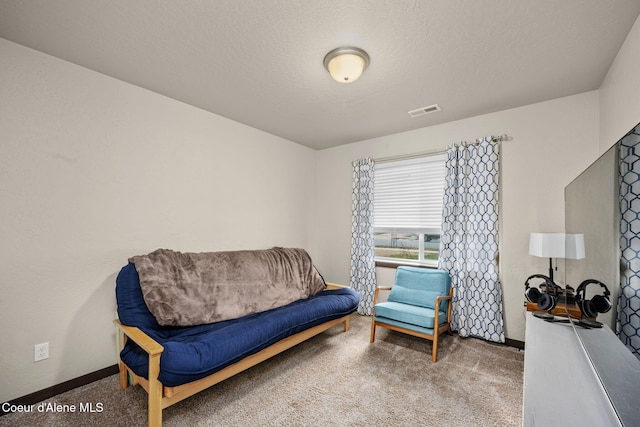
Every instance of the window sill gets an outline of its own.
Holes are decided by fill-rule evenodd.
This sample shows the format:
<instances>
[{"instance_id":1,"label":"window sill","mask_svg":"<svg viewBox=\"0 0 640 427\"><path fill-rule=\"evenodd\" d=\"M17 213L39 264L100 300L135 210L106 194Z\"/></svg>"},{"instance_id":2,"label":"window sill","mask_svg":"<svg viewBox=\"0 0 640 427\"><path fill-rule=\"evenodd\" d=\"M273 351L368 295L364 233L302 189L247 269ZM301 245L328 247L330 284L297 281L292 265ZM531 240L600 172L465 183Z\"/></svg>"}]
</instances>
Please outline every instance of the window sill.
<instances>
[{"instance_id":1,"label":"window sill","mask_svg":"<svg viewBox=\"0 0 640 427\"><path fill-rule=\"evenodd\" d=\"M432 264L413 262L406 260L391 261L389 260L377 260L376 258L375 263L376 267L391 268L396 268L400 266L407 266L425 268L433 269L437 269L437 265L435 262Z\"/></svg>"}]
</instances>

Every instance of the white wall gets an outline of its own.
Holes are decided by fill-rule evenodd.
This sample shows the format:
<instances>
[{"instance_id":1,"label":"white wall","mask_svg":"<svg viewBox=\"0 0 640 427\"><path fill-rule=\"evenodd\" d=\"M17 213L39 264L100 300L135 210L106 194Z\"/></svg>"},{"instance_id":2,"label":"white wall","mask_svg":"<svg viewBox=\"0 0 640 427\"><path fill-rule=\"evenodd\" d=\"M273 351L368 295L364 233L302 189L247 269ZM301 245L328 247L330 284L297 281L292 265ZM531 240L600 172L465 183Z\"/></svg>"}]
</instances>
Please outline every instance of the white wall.
<instances>
[{"instance_id":1,"label":"white wall","mask_svg":"<svg viewBox=\"0 0 640 427\"><path fill-rule=\"evenodd\" d=\"M639 16L612 64L600 89L600 152L603 153L623 136L640 122L640 16Z\"/></svg>"},{"instance_id":2,"label":"white wall","mask_svg":"<svg viewBox=\"0 0 640 427\"><path fill-rule=\"evenodd\" d=\"M507 134L513 139L502 144L501 178L502 182L500 265L503 293L506 337L524 341L524 280L533 273L547 273L548 260L528 255L529 232L562 232L564 228L564 187L596 158L598 153L598 91L586 93L532 105L333 148L318 152L318 184L315 225L312 241L317 253L315 260L327 280L348 284L351 219L351 160L368 156L378 158L434 150L443 150L451 143L491 135ZM378 268L378 280L380 284L392 284L393 269ZM557 277L561 280L565 275L559 270Z\"/></svg>"},{"instance_id":3,"label":"white wall","mask_svg":"<svg viewBox=\"0 0 640 427\"><path fill-rule=\"evenodd\" d=\"M265 248L275 245L306 247L310 187L314 187L314 151L302 146L63 61L0 39L0 277L3 338L0 347L0 402L25 395L117 363L112 322L115 316L114 282L117 273L131 255L147 253L160 247L189 251ZM50 342L50 359L33 363L34 343Z\"/></svg>"}]
</instances>

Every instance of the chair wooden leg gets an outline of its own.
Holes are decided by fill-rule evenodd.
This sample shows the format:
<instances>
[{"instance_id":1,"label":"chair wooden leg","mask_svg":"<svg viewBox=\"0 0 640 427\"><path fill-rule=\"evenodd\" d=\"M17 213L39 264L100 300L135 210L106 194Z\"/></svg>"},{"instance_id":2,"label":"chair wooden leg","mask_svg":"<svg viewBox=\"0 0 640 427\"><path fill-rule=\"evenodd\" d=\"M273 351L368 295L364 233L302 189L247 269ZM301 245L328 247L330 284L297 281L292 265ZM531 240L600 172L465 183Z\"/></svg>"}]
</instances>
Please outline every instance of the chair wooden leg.
<instances>
[{"instance_id":1,"label":"chair wooden leg","mask_svg":"<svg viewBox=\"0 0 640 427\"><path fill-rule=\"evenodd\" d=\"M375 320L374 316L372 316L372 320L370 336L370 343L373 343L375 340L375 329L376 325L375 324Z\"/></svg>"},{"instance_id":2,"label":"chair wooden leg","mask_svg":"<svg viewBox=\"0 0 640 427\"><path fill-rule=\"evenodd\" d=\"M439 331L436 329L434 332L433 346L432 355L432 362L435 363L437 362L437 357L438 341Z\"/></svg>"},{"instance_id":3,"label":"chair wooden leg","mask_svg":"<svg viewBox=\"0 0 640 427\"><path fill-rule=\"evenodd\" d=\"M350 328L350 317L346 317L345 321L344 322L344 332L348 332Z\"/></svg>"}]
</instances>

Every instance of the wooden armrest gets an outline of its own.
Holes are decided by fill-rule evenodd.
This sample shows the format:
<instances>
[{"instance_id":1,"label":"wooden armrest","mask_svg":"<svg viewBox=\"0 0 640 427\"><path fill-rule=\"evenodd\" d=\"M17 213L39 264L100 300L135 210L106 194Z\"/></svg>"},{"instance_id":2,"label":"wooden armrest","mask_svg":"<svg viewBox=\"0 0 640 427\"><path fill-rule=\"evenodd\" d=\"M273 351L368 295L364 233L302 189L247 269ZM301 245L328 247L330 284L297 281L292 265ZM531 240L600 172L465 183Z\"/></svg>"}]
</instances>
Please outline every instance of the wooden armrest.
<instances>
[{"instance_id":1,"label":"wooden armrest","mask_svg":"<svg viewBox=\"0 0 640 427\"><path fill-rule=\"evenodd\" d=\"M148 394L148 426L162 426L163 384L158 379L160 371L160 360L164 347L138 328L124 325L118 319L114 319L114 323L127 338L131 339L143 349L148 355L148 373L146 382L140 383ZM120 383L122 390L127 387L128 369L121 360L119 364L120 374ZM137 377L132 373L132 377Z\"/></svg>"},{"instance_id":2,"label":"wooden armrest","mask_svg":"<svg viewBox=\"0 0 640 427\"><path fill-rule=\"evenodd\" d=\"M328 290L332 290L344 288L349 288L349 286L338 284L327 282L326 281L326 285Z\"/></svg>"},{"instance_id":3,"label":"wooden armrest","mask_svg":"<svg viewBox=\"0 0 640 427\"><path fill-rule=\"evenodd\" d=\"M435 307L439 307L441 301L447 300L451 300L452 299L452 295L443 295L436 297L435 303ZM438 311L440 310L436 310L436 312Z\"/></svg>"},{"instance_id":4,"label":"wooden armrest","mask_svg":"<svg viewBox=\"0 0 640 427\"><path fill-rule=\"evenodd\" d=\"M443 295L436 297L435 304L434 306L439 308L435 311L434 309L435 315L434 321L436 325L439 325L439 319L438 321L439 313L440 309L439 311L440 302L446 300L451 300L452 298L452 291L447 295ZM451 316L451 312L452 310L451 303L448 304L447 317L447 322L450 322Z\"/></svg>"},{"instance_id":5,"label":"wooden armrest","mask_svg":"<svg viewBox=\"0 0 640 427\"><path fill-rule=\"evenodd\" d=\"M138 328L124 325L117 319L113 322L128 338L133 340L137 344L147 353L151 356L162 353L164 349L163 346L158 343Z\"/></svg>"},{"instance_id":6,"label":"wooden armrest","mask_svg":"<svg viewBox=\"0 0 640 427\"><path fill-rule=\"evenodd\" d=\"M390 286L379 286L375 288L373 304L374 306L377 304L378 296L379 291L386 291L391 290L392 287Z\"/></svg>"}]
</instances>

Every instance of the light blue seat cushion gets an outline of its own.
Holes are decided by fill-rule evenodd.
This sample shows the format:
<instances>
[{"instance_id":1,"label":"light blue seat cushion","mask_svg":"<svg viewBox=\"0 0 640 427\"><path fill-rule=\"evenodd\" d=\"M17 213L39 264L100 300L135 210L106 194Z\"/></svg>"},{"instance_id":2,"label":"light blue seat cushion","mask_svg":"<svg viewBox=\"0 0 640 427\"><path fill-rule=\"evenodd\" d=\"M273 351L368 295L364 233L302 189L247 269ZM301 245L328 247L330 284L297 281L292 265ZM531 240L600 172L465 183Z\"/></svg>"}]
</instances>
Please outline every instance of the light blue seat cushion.
<instances>
[{"instance_id":1,"label":"light blue seat cushion","mask_svg":"<svg viewBox=\"0 0 640 427\"><path fill-rule=\"evenodd\" d=\"M447 271L412 267L402 266L397 268L395 282L388 297L388 301L393 302L408 304L430 309L434 309L435 301L438 296L449 294L451 283L451 279ZM440 311L447 311L447 302L445 299L440 306Z\"/></svg>"},{"instance_id":2,"label":"light blue seat cushion","mask_svg":"<svg viewBox=\"0 0 640 427\"><path fill-rule=\"evenodd\" d=\"M393 325L406 329L422 333L429 335L434 335L434 329L430 328L426 328L402 322L396 321L391 319L379 317L380 316L375 316L375 320L378 324L382 324Z\"/></svg>"},{"instance_id":3,"label":"light blue seat cushion","mask_svg":"<svg viewBox=\"0 0 640 427\"><path fill-rule=\"evenodd\" d=\"M385 323L395 324L398 326L406 326L386 321L387 319L394 320L401 323L413 325L433 330L434 326L434 322L435 310L428 308L419 306L388 301L381 303L375 305L375 320ZM439 317L439 324L446 323L447 317L446 312L440 310Z\"/></svg>"}]
</instances>

